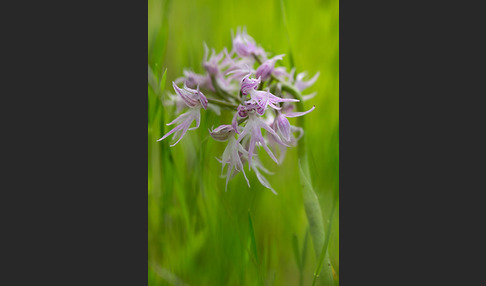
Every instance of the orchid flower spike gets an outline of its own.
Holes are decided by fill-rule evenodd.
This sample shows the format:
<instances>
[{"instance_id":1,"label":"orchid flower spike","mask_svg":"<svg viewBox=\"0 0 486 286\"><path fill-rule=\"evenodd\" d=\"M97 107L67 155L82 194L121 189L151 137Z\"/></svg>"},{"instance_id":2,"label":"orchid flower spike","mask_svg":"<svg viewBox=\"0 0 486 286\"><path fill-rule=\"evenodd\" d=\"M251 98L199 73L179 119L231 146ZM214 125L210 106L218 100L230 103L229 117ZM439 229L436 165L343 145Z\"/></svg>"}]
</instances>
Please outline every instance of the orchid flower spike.
<instances>
[{"instance_id":1,"label":"orchid flower spike","mask_svg":"<svg viewBox=\"0 0 486 286\"><path fill-rule=\"evenodd\" d=\"M200 128L201 108L218 116L224 116L223 112L232 111L234 116L230 124L225 124L208 130L210 137L219 142L225 142L226 146L218 161L222 163L221 172L226 178L225 190L233 177L242 172L249 187L250 184L243 167L247 164L249 169L254 171L257 178L262 185L277 194L263 174L271 174L262 164L255 148L263 147L270 158L278 164L283 161L287 147L295 146L304 133L303 127L290 125L288 118L302 116L312 112L315 108L302 112L294 112L300 99L307 100L315 96L315 92L309 95L295 94L304 90L316 82L319 76L319 72L306 81L306 71L296 75L295 66L290 70L283 66L275 67L277 61L283 59L283 54L268 59L267 54L244 29L238 27L235 36L232 31L232 48L230 53L226 47L218 53L204 44L204 57L201 61L205 71L200 74L184 69L183 76L171 82L176 95L169 94L161 99L165 106L172 106L178 116L171 122L166 125L176 125L159 140L163 140L170 136L176 141L171 147L179 143L188 131ZM158 82L149 67L149 83L155 91ZM291 88L282 90L283 85ZM178 114L184 109L185 113Z\"/></svg>"}]
</instances>

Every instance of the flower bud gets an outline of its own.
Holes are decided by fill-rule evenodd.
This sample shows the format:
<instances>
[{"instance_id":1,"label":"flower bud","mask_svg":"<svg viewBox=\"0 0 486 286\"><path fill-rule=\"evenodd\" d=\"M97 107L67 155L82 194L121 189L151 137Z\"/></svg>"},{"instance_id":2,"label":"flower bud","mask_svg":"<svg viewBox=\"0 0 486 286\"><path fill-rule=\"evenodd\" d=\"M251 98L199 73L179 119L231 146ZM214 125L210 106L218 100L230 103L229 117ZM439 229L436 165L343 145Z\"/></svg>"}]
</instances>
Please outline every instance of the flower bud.
<instances>
[{"instance_id":1,"label":"flower bud","mask_svg":"<svg viewBox=\"0 0 486 286\"><path fill-rule=\"evenodd\" d=\"M225 141L229 139L230 137L235 135L235 133L232 125L222 125L213 130L209 130L210 134L215 140L220 141Z\"/></svg>"},{"instance_id":2,"label":"flower bud","mask_svg":"<svg viewBox=\"0 0 486 286\"><path fill-rule=\"evenodd\" d=\"M274 69L275 64L277 60L281 60L282 59L284 55L280 55L276 56L271 59L267 60L260 65L256 71L256 77L260 77L262 81L266 81L270 76Z\"/></svg>"},{"instance_id":3,"label":"flower bud","mask_svg":"<svg viewBox=\"0 0 486 286\"><path fill-rule=\"evenodd\" d=\"M218 65L213 62L204 62L203 65L205 69L208 73L210 75L216 75L218 72Z\"/></svg>"},{"instance_id":4,"label":"flower bud","mask_svg":"<svg viewBox=\"0 0 486 286\"><path fill-rule=\"evenodd\" d=\"M205 109L207 108L208 102L207 98L205 97L203 93L199 91L199 85L196 90L189 88L184 82L184 87L183 89L179 88L173 81L173 87L176 92L183 100L188 107L193 108L203 107Z\"/></svg>"}]
</instances>

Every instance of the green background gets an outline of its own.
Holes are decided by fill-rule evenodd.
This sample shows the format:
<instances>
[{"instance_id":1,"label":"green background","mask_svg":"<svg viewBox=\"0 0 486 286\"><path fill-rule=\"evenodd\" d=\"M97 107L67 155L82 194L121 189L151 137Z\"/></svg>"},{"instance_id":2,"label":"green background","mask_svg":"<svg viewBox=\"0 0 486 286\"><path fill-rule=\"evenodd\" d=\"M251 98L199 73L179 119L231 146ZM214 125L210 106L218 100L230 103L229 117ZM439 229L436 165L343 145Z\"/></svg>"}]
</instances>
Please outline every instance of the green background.
<instances>
[{"instance_id":1,"label":"green background","mask_svg":"<svg viewBox=\"0 0 486 286\"><path fill-rule=\"evenodd\" d=\"M267 285L311 285L315 268L317 263L311 239L307 236L308 224L303 204L300 186L296 148L290 148L283 163L278 166L261 149L259 154L265 166L276 174L265 176L277 192L277 196L260 184L254 173L245 168L251 187L247 186L242 174L238 174L229 184L225 193L225 179L220 178L221 164L214 158L221 156L227 143L213 141L208 134L208 128L230 123L233 113L224 110L220 117L209 111L201 110L201 128L190 132L174 147L169 147L172 138L155 142L173 127L164 125L176 117L173 107L161 105L167 91L173 93L171 81L182 75L183 67L202 73L203 42L218 52L225 46L231 51L231 30L235 31L238 26L246 26L249 34L271 55L287 54L278 64L290 67L293 60L298 72L307 71L310 77L320 70L319 80L302 94L318 91L317 96L305 103L307 109L315 105L317 109L306 116L307 147L310 157L311 181L320 203L326 229L333 199L339 192L339 2L334 0L328 1L305 0L301 1L190 1L184 0L170 1L148 0L148 62L158 83L148 86L149 115L148 127L148 285ZM339 283L339 200L332 224L328 249L337 284ZM166 69L166 78L161 78ZM296 119L290 119L292 125Z\"/></svg>"}]
</instances>

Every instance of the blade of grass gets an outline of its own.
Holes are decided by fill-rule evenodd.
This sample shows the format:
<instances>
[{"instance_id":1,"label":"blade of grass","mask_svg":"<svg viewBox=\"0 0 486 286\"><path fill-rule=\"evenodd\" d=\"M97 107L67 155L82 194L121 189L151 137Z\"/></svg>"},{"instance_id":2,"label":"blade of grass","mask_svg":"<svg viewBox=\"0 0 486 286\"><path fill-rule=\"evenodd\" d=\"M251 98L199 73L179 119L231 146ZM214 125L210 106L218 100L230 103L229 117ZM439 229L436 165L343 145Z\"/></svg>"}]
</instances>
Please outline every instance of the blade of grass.
<instances>
[{"instance_id":1,"label":"blade of grass","mask_svg":"<svg viewBox=\"0 0 486 286\"><path fill-rule=\"evenodd\" d=\"M291 67L294 67L295 65L292 50L290 39L288 26L287 21L285 5L283 0L280 0L281 12L285 30L288 44L289 48L289 62Z\"/></svg>"},{"instance_id":2,"label":"blade of grass","mask_svg":"<svg viewBox=\"0 0 486 286\"><path fill-rule=\"evenodd\" d=\"M333 203L329 217L329 222L325 237L325 240L323 245L322 248L317 267L316 268L314 275L313 285L315 285L316 281L320 274L323 265L326 260L330 269L330 264L328 255L327 251L329 242L330 235L332 223L332 220L334 212L336 206L337 198L335 198L333 202ZM331 270L331 276L332 274L332 268ZM327 260L326 258L327 255Z\"/></svg>"},{"instance_id":3,"label":"blade of grass","mask_svg":"<svg viewBox=\"0 0 486 286\"><path fill-rule=\"evenodd\" d=\"M248 211L249 227L251 243L251 248L256 261L258 264L258 257L257 253L255 235L252 220L250 211Z\"/></svg>"},{"instance_id":4,"label":"blade of grass","mask_svg":"<svg viewBox=\"0 0 486 286\"><path fill-rule=\"evenodd\" d=\"M311 235L313 240L315 253L317 258L319 259L321 251L325 241L324 224L323 225L322 213L317 196L313 189L308 177L305 173L302 165L302 161L299 159L299 167L303 191L304 205L307 216L309 223L309 227ZM334 282L330 265L326 265L323 270L323 278L324 285L334 285ZM314 280L315 278L316 273L314 273ZM327 256L327 261L329 259ZM308 168L307 171L308 174Z\"/></svg>"},{"instance_id":5,"label":"blade of grass","mask_svg":"<svg viewBox=\"0 0 486 286\"><path fill-rule=\"evenodd\" d=\"M160 81L158 92L158 93L159 98L162 94L162 93L164 90L166 84L167 68L166 68L164 72Z\"/></svg>"},{"instance_id":6,"label":"blade of grass","mask_svg":"<svg viewBox=\"0 0 486 286\"><path fill-rule=\"evenodd\" d=\"M293 241L292 239L293 244L294 256L299 269L299 285L302 286L303 284L303 280L304 274L303 272L304 268L307 249L308 241L308 227L305 232L305 235L303 243L302 252L299 251L299 249L298 238L296 234L293 234Z\"/></svg>"},{"instance_id":7,"label":"blade of grass","mask_svg":"<svg viewBox=\"0 0 486 286\"><path fill-rule=\"evenodd\" d=\"M307 249L309 237L309 228L307 227L306 229L305 236L302 249L301 260L301 266L302 270L304 269L305 265ZM303 271L301 271L300 276L300 285L302 286L303 284Z\"/></svg>"},{"instance_id":8,"label":"blade of grass","mask_svg":"<svg viewBox=\"0 0 486 286\"><path fill-rule=\"evenodd\" d=\"M249 228L251 245L251 249L253 253L254 260L260 280L260 285L264 285L263 275L261 272L261 267L259 266L259 262L257 252L256 244L255 233L252 221L251 214L250 210L248 210Z\"/></svg>"},{"instance_id":9,"label":"blade of grass","mask_svg":"<svg viewBox=\"0 0 486 286\"><path fill-rule=\"evenodd\" d=\"M149 39L148 49L148 63L152 68L156 76L158 76L160 71L159 67L161 64L164 57L167 45L168 33L168 14L170 10L171 0L167 0L162 3L163 4L162 11L163 13L161 18L160 16L160 21Z\"/></svg>"},{"instance_id":10,"label":"blade of grass","mask_svg":"<svg viewBox=\"0 0 486 286\"><path fill-rule=\"evenodd\" d=\"M292 243L294 254L295 259L300 272L302 272L302 265L299 253L300 253L299 251L298 238L296 234L293 234L292 240L293 244Z\"/></svg>"},{"instance_id":11,"label":"blade of grass","mask_svg":"<svg viewBox=\"0 0 486 286\"><path fill-rule=\"evenodd\" d=\"M148 122L149 126L152 126L153 121L157 112L161 105L161 96L166 84L166 80L167 68L164 72L160 81L156 77L149 64L148 66L148 81L150 88L148 91Z\"/></svg>"},{"instance_id":12,"label":"blade of grass","mask_svg":"<svg viewBox=\"0 0 486 286\"><path fill-rule=\"evenodd\" d=\"M155 75L150 66L149 64L148 66L148 81L149 85L152 89L153 92L157 92L157 80Z\"/></svg>"}]
</instances>

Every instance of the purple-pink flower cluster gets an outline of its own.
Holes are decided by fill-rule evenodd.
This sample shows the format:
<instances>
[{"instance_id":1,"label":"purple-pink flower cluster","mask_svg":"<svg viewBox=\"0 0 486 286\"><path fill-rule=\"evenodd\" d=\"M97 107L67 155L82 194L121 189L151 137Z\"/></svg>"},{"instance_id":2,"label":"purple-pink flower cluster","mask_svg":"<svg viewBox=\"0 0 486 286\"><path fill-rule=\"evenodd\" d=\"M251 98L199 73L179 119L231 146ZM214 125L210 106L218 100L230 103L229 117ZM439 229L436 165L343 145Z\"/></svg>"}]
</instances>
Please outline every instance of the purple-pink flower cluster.
<instances>
[{"instance_id":1,"label":"purple-pink flower cluster","mask_svg":"<svg viewBox=\"0 0 486 286\"><path fill-rule=\"evenodd\" d=\"M314 110L315 106L306 111L294 112L296 102L312 98L316 94L300 95L298 99L290 91L282 89L282 85L288 86L300 93L316 82L320 73L305 81L306 71L295 75L295 67L289 71L284 67L275 67L278 61L282 60L285 55L279 55L268 58L267 53L247 34L246 29L237 29L236 35L232 35L232 49L230 53L225 47L219 54L213 48L210 53L206 45L204 58L202 64L205 70L205 74L199 74L184 69L184 76L173 81L173 87L176 95L169 95L169 99L163 103L167 105L173 104L177 106L177 113L186 108L188 109L167 125L178 124L157 141L161 141L171 135L176 142L172 146L176 145L184 136L188 130L198 129L200 122L201 109L210 110L220 115L221 109L233 111L232 121L208 131L214 140L228 142L219 161L222 165L221 175L226 177L226 189L230 180L241 171L249 187L250 184L244 169L246 163L249 171L254 171L259 182L274 193L277 194L262 173L271 174L263 165L258 157L255 147L262 147L273 161L279 164L283 161L287 147L295 146L304 133L302 127L290 125L287 118L302 116ZM195 127L190 127L195 121Z\"/></svg>"}]
</instances>

